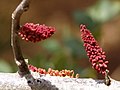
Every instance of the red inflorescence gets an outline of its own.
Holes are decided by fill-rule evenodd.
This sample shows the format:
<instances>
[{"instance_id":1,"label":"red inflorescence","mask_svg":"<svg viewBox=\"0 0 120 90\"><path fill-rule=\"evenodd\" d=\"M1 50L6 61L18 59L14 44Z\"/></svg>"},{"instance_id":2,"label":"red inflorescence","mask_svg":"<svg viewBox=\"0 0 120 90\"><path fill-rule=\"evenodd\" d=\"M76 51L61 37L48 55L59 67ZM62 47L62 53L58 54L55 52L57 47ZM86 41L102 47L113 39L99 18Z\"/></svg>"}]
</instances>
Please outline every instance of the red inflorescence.
<instances>
[{"instance_id":1,"label":"red inflorescence","mask_svg":"<svg viewBox=\"0 0 120 90\"><path fill-rule=\"evenodd\" d=\"M46 39L50 37L54 34L55 30L55 28L46 26L44 24L42 25L30 23L26 23L26 24L22 26L18 32L18 36L19 34L22 38L23 39L27 41L36 42L38 42L42 40Z\"/></svg>"},{"instance_id":2,"label":"red inflorescence","mask_svg":"<svg viewBox=\"0 0 120 90\"><path fill-rule=\"evenodd\" d=\"M98 71L96 72L103 73L101 74L105 75L107 69L108 72L108 66L107 68L108 60L106 60L106 57L105 52L102 51L102 47L101 49L100 47L95 39L88 29L87 29L85 25L80 25L81 37L84 43L84 46L86 51L89 58L89 60L92 64L92 67L96 70Z\"/></svg>"},{"instance_id":3,"label":"red inflorescence","mask_svg":"<svg viewBox=\"0 0 120 90\"><path fill-rule=\"evenodd\" d=\"M49 68L46 72L46 70L42 68L38 68L32 65L28 65L29 70L34 71L32 72L37 72L41 74L46 74L44 75L49 74L51 76L55 76L66 77L75 78L73 77L78 78L79 78L79 74L77 74L75 75L73 70L67 70L67 69L59 71L60 70L54 70L51 68Z\"/></svg>"}]
</instances>

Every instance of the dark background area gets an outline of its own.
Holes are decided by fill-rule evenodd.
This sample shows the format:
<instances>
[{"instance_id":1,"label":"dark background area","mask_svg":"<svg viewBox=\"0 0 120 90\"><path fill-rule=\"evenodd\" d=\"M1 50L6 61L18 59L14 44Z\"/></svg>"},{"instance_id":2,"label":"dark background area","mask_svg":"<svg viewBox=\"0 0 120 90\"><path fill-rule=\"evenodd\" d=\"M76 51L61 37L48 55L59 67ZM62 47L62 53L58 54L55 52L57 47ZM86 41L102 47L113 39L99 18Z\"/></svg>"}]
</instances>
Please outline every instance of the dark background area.
<instances>
[{"instance_id":1,"label":"dark background area","mask_svg":"<svg viewBox=\"0 0 120 90\"><path fill-rule=\"evenodd\" d=\"M81 40L79 29L79 25L81 24L85 24L90 31L92 32L99 44L103 49L106 53L107 59L109 62L110 76L115 79L120 80L120 46L120 1L118 0L63 0L31 0L31 2L30 7L28 11L22 15L21 20L21 25L25 24L26 22L30 22L44 24L49 26L53 26L57 29L56 30L55 34L50 38L46 40L42 41L38 43L25 42L25 41L20 39L21 46L24 57L29 59L29 63L34 65L38 67L41 67L47 69L51 67L51 68L60 70L63 69L73 69L75 72L80 74L80 77L84 77L101 78L101 75L98 75L91 67L91 63L90 63L83 46L83 42ZM1 0L0 3L0 71L3 72L16 72L17 70L16 65L14 61L13 55L10 43L11 15L14 10L21 0Z\"/></svg>"}]
</instances>

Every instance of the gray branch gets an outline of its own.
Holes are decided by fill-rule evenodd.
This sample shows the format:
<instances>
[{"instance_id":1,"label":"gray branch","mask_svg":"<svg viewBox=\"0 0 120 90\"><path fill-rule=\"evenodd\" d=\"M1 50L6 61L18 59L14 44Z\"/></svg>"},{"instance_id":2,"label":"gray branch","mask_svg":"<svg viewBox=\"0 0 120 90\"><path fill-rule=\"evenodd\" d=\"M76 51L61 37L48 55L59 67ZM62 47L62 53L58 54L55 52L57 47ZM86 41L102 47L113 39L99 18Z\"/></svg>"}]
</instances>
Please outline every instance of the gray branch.
<instances>
[{"instance_id":1,"label":"gray branch","mask_svg":"<svg viewBox=\"0 0 120 90\"><path fill-rule=\"evenodd\" d=\"M13 50L14 56L15 61L18 67L18 71L21 76L23 76L27 74L30 74L28 67L23 57L20 46L18 38L17 31L19 30L20 26L20 18L23 13L24 12L28 10L29 6L30 0L22 0L21 2L12 14L12 19L11 34L11 45Z\"/></svg>"},{"instance_id":2,"label":"gray branch","mask_svg":"<svg viewBox=\"0 0 120 90\"><path fill-rule=\"evenodd\" d=\"M18 73L0 73L0 90L97 90L120 90L120 82L113 80L111 80L111 84L112 85L108 86L104 84L104 80L99 80L89 79L78 79L74 78L60 77L45 75L39 75L39 74L34 72L30 73L30 72L23 56L21 50L19 42L17 33L20 27L20 18L23 13L24 12L28 10L29 6L30 0L22 0L21 2L12 14L12 18L11 35L11 45L13 50L15 61L18 67ZM22 75L22 79L21 77Z\"/></svg>"},{"instance_id":3,"label":"gray branch","mask_svg":"<svg viewBox=\"0 0 120 90\"><path fill-rule=\"evenodd\" d=\"M75 78L61 77L45 75L39 75L38 73L32 72L32 76L33 75L35 79L34 83L32 80L26 80L23 76L23 78L20 77L18 73L0 73L0 90L120 90L120 82L118 81L116 81L112 79L111 81L111 85L109 86L108 86L104 84L104 80L96 80L89 78ZM34 87L34 89L30 88L33 87Z\"/></svg>"}]
</instances>

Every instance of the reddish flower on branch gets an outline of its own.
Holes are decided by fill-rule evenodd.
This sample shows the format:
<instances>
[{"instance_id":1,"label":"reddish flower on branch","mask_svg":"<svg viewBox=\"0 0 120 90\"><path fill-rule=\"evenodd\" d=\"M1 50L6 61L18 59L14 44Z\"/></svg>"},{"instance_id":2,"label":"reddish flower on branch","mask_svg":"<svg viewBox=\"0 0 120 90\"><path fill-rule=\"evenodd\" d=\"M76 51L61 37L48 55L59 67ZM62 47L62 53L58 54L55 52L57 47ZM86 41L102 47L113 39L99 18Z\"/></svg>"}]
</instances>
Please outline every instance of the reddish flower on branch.
<instances>
[{"instance_id":1,"label":"reddish flower on branch","mask_svg":"<svg viewBox=\"0 0 120 90\"><path fill-rule=\"evenodd\" d=\"M54 34L55 30L55 28L46 26L44 24L42 25L30 23L26 23L26 24L22 26L18 32L18 36L19 35L23 38L21 39L25 39L27 41L36 42L46 39L50 37Z\"/></svg>"},{"instance_id":2,"label":"reddish flower on branch","mask_svg":"<svg viewBox=\"0 0 120 90\"><path fill-rule=\"evenodd\" d=\"M100 47L95 39L88 29L87 29L85 25L80 25L81 37L84 43L84 46L87 53L88 58L89 56L89 60L92 64L92 67L96 70L98 71L96 72L102 73L104 76L106 73L106 69L108 72L108 65L107 67L108 61L107 59L106 61L106 57L105 52L104 53L101 47L100 49Z\"/></svg>"},{"instance_id":3,"label":"reddish flower on branch","mask_svg":"<svg viewBox=\"0 0 120 90\"><path fill-rule=\"evenodd\" d=\"M37 72L38 71L37 67L36 67L32 65L28 65L29 70L34 71L32 72Z\"/></svg>"},{"instance_id":4,"label":"reddish flower on branch","mask_svg":"<svg viewBox=\"0 0 120 90\"><path fill-rule=\"evenodd\" d=\"M60 70L54 70L51 68L49 68L46 72L46 70L42 68L38 68L32 65L28 65L29 70L33 71L34 72L38 72L40 74L46 74L44 75L49 74L51 76L55 76L66 77L75 78L79 78L79 74L77 74L75 75L73 70L65 70L67 69L63 70L59 71Z\"/></svg>"}]
</instances>

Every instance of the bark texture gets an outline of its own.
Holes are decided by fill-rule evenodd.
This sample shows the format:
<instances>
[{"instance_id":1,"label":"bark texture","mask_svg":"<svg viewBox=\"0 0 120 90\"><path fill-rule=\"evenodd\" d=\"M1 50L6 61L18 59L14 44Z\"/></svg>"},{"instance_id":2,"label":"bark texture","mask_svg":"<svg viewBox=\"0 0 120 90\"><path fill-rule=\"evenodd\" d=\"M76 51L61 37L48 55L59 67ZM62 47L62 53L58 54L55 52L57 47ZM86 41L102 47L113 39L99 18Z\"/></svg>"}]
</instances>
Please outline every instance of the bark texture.
<instances>
[{"instance_id":1,"label":"bark texture","mask_svg":"<svg viewBox=\"0 0 120 90\"><path fill-rule=\"evenodd\" d=\"M108 86L104 84L104 80L96 80L89 78L72 78L64 77L60 77L45 75L41 75L37 73L33 72L32 71L32 76L34 76L35 80L36 81L31 80L27 80L24 76L22 79L18 73L0 73L0 90L120 90L120 82L118 81L116 81L112 79L111 81L111 85L109 86Z\"/></svg>"}]
</instances>

